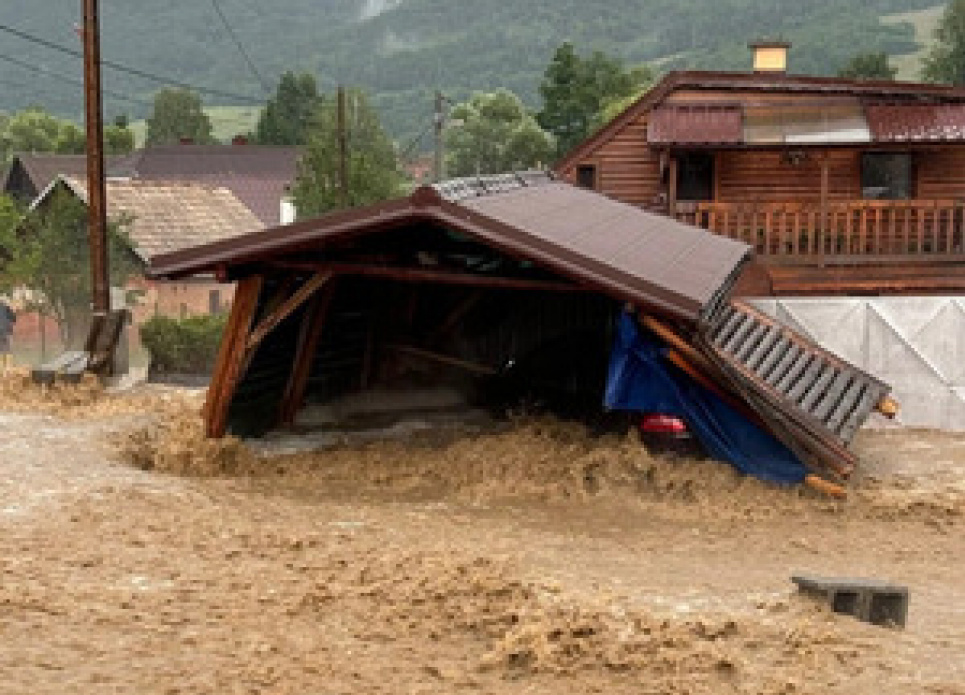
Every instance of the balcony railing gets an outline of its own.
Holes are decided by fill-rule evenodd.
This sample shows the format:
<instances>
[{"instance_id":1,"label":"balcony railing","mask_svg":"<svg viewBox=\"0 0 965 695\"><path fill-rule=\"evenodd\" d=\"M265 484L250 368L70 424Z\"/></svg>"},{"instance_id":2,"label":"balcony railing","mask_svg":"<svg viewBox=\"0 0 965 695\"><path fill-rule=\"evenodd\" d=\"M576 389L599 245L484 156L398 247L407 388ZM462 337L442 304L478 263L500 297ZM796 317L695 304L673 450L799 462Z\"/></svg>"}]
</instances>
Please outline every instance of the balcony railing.
<instances>
[{"instance_id":1,"label":"balcony railing","mask_svg":"<svg viewBox=\"0 0 965 695\"><path fill-rule=\"evenodd\" d=\"M965 201L941 200L913 200L909 201L858 201L828 204L826 217L818 204L802 203L741 204L735 203L678 203L676 219L746 243L770 263L805 264L853 264L899 262L911 260L935 262L965 262Z\"/></svg>"}]
</instances>

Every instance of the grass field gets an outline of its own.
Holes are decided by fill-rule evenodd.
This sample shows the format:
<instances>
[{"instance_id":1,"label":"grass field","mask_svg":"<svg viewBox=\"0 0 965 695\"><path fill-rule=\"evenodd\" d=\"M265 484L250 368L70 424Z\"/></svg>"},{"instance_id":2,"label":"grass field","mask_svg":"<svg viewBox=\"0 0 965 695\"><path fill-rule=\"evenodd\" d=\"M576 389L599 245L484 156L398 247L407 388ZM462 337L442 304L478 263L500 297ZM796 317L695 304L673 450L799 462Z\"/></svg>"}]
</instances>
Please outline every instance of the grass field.
<instances>
[{"instance_id":1,"label":"grass field","mask_svg":"<svg viewBox=\"0 0 965 695\"><path fill-rule=\"evenodd\" d=\"M920 47L918 51L909 54L889 56L891 64L898 69L897 79L916 81L920 79L921 63L933 39L935 30L938 25L945 8L945 4L939 4L933 7L922 10L881 16L881 21L885 24L893 24L910 23L914 28L916 41Z\"/></svg>"},{"instance_id":2,"label":"grass field","mask_svg":"<svg viewBox=\"0 0 965 695\"><path fill-rule=\"evenodd\" d=\"M255 128L260 110L260 107L242 106L213 106L204 108L212 123L214 135L219 141L228 142L236 135L250 132ZM135 134L135 139L137 147L143 146L146 136L146 120L139 120L131 123L131 127Z\"/></svg>"}]
</instances>

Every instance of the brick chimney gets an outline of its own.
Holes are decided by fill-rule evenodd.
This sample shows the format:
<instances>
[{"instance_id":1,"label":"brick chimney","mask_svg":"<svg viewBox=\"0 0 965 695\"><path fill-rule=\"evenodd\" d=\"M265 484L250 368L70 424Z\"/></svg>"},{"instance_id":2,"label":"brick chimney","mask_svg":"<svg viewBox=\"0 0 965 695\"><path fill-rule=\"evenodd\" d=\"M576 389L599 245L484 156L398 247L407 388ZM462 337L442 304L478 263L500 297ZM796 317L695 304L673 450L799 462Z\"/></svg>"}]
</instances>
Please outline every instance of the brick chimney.
<instances>
[{"instance_id":1,"label":"brick chimney","mask_svg":"<svg viewBox=\"0 0 965 695\"><path fill-rule=\"evenodd\" d=\"M788 58L788 52L791 47L791 42L779 40L771 41L763 40L748 44L753 54L753 71L761 73L778 73L782 74L787 72Z\"/></svg>"}]
</instances>

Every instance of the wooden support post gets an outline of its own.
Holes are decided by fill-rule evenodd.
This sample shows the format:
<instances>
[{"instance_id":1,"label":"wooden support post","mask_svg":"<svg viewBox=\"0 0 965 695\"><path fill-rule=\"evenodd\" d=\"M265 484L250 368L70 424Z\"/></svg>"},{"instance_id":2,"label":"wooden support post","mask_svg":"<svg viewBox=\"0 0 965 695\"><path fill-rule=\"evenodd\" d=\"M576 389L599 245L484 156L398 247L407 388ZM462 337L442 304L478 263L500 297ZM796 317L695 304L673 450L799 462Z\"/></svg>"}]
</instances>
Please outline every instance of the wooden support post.
<instances>
[{"instance_id":1,"label":"wooden support post","mask_svg":"<svg viewBox=\"0 0 965 695\"><path fill-rule=\"evenodd\" d=\"M676 218L678 190L678 159L670 153L669 158L668 189L668 215L672 218Z\"/></svg>"},{"instance_id":2,"label":"wooden support post","mask_svg":"<svg viewBox=\"0 0 965 695\"><path fill-rule=\"evenodd\" d=\"M821 181L820 204L820 211L821 219L819 227L819 263L823 268L826 241L829 230L828 220L829 212L830 160L828 152L823 152L821 158Z\"/></svg>"},{"instance_id":3,"label":"wooden support post","mask_svg":"<svg viewBox=\"0 0 965 695\"><path fill-rule=\"evenodd\" d=\"M238 283L231 310L213 370L204 408L205 432L208 438L221 438L226 433L228 411L238 382L243 375L248 335L254 320L263 283L263 277L258 275L245 278Z\"/></svg>"},{"instance_id":4,"label":"wooden support post","mask_svg":"<svg viewBox=\"0 0 965 695\"><path fill-rule=\"evenodd\" d=\"M641 324L655 334L669 346L673 348L698 369L709 375L715 375L717 371L708 360L688 343L677 335L675 331L665 324L652 316L640 314L639 319Z\"/></svg>"},{"instance_id":5,"label":"wooden support post","mask_svg":"<svg viewBox=\"0 0 965 695\"><path fill-rule=\"evenodd\" d=\"M306 308L299 331L292 368L279 409L278 421L280 425L289 426L294 424L297 413L303 403L315 355L322 335L336 287L336 281L334 280L327 284Z\"/></svg>"}]
</instances>

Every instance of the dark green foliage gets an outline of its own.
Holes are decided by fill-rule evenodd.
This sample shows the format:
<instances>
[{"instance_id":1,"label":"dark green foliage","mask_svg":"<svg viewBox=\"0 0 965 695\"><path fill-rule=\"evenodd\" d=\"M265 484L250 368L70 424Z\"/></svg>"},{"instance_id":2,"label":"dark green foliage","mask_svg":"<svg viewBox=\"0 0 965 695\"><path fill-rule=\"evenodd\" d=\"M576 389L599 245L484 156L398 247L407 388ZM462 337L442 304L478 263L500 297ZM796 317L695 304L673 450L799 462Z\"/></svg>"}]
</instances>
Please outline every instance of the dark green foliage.
<instances>
[{"instance_id":1,"label":"dark green foliage","mask_svg":"<svg viewBox=\"0 0 965 695\"><path fill-rule=\"evenodd\" d=\"M66 343L75 345L90 313L91 289L90 257L87 230L87 206L61 186L35 210L24 217L13 231L6 233L3 243L6 258L0 278L0 292L17 287L27 287L38 293L34 299L34 308L56 319ZM110 273L111 285L122 285L139 268L123 230L124 220L116 220L109 223L108 234Z\"/></svg>"},{"instance_id":2,"label":"dark green foliage","mask_svg":"<svg viewBox=\"0 0 965 695\"><path fill-rule=\"evenodd\" d=\"M951 0L946 7L944 15L936 31L936 42L924 62L922 74L923 78L929 81L959 85L965 85L965 0Z\"/></svg>"},{"instance_id":3,"label":"dark green foliage","mask_svg":"<svg viewBox=\"0 0 965 695\"><path fill-rule=\"evenodd\" d=\"M215 361L228 314L218 314L189 317L179 320L163 316L155 316L143 324L140 329L141 341L150 353L152 372L172 374L209 374Z\"/></svg>"},{"instance_id":4,"label":"dark green foliage","mask_svg":"<svg viewBox=\"0 0 965 695\"><path fill-rule=\"evenodd\" d=\"M362 92L349 92L346 96L347 129L348 193L347 199L343 199L339 176L339 149L337 131L337 99L328 98L317 109L308 131L308 145L299 165L299 171L293 193L299 217L305 218L340 209L366 205L394 197L400 193L402 181L393 145L382 128L377 115Z\"/></svg>"},{"instance_id":5,"label":"dark green foliage","mask_svg":"<svg viewBox=\"0 0 965 695\"><path fill-rule=\"evenodd\" d=\"M842 78L872 80L894 80L898 69L889 65L887 53L881 52L869 52L855 55L845 67L838 71L838 76Z\"/></svg>"},{"instance_id":6,"label":"dark green foliage","mask_svg":"<svg viewBox=\"0 0 965 695\"><path fill-rule=\"evenodd\" d=\"M154 145L175 144L183 140L188 140L197 144L210 144L215 142L212 132L212 126L208 116L203 112L201 98L195 93L185 89L166 88L155 94L153 114L147 119L147 144Z\"/></svg>"},{"instance_id":7,"label":"dark green foliage","mask_svg":"<svg viewBox=\"0 0 965 695\"><path fill-rule=\"evenodd\" d=\"M540 88L543 106L537 117L539 124L556 138L558 155L565 153L588 136L594 120L607 103L625 98L633 94L636 88L635 79L648 79L649 72L629 71L617 60L597 51L585 58L581 57L571 43L564 43L557 50L544 75Z\"/></svg>"},{"instance_id":8,"label":"dark green foliage","mask_svg":"<svg viewBox=\"0 0 965 695\"><path fill-rule=\"evenodd\" d=\"M297 75L291 70L282 75L275 96L269 100L260 115L255 134L255 139L260 145L297 146L306 144L309 125L313 115L322 102L314 76L308 73Z\"/></svg>"},{"instance_id":9,"label":"dark green foliage","mask_svg":"<svg viewBox=\"0 0 965 695\"><path fill-rule=\"evenodd\" d=\"M430 123L433 91L439 89L458 102L475 92L505 88L519 95L531 110L539 107L538 84L558 45L568 40L584 54L598 49L628 65L659 64L660 69L685 68L749 70L748 40L780 36L792 39L791 72L832 75L857 52L884 51L893 56L918 50L909 24L884 26L879 15L933 7L940 0L605 0L491 0L472 2L445 0L403 0L374 17L362 17L363 0L275 0L270 3L237 3L232 21L262 74L280 74L287 70L312 72L325 85L341 82L356 85L370 93L388 131L406 143ZM124 0L103 8L104 54L117 61L199 84L262 98L261 87L245 67L209 3L192 0ZM79 120L83 111L78 88L11 69L9 80L23 87L5 85L0 96L0 108L14 111L42 98L53 112ZM0 20L69 45L74 37L63 31L77 20L77 3L6 0L0 4ZM112 71L105 76L107 86L149 101L157 85ZM37 48L29 57L45 61L52 70L73 74L77 62ZM107 95L104 102L108 117L122 110L143 118L147 111ZM28 48L16 37L0 35L0 52L18 56ZM206 96L206 104L236 103Z\"/></svg>"},{"instance_id":10,"label":"dark green foliage","mask_svg":"<svg viewBox=\"0 0 965 695\"><path fill-rule=\"evenodd\" d=\"M462 122L450 129L447 138L448 172L451 177L478 174L493 174L545 166L551 162L554 150L554 139L541 129L516 95L504 90L493 93L477 93L467 102L457 105L452 109L451 118Z\"/></svg>"},{"instance_id":11,"label":"dark green foliage","mask_svg":"<svg viewBox=\"0 0 965 695\"><path fill-rule=\"evenodd\" d=\"M113 124L105 128L104 133L104 143L105 153L109 155L115 155L128 154L134 150L135 142L134 132L129 127L129 120L125 113L116 117Z\"/></svg>"}]
</instances>

